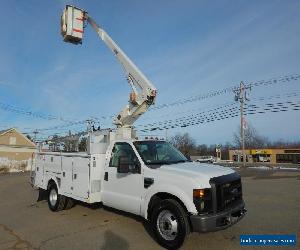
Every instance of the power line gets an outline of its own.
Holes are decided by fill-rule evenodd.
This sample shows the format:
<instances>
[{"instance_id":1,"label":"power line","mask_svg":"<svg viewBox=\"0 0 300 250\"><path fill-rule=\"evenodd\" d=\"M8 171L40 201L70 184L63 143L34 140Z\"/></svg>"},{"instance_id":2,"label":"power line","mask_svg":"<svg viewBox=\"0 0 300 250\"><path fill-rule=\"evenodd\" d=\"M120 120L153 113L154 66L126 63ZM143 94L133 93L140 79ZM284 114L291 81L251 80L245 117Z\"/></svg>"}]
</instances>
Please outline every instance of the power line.
<instances>
[{"instance_id":1,"label":"power line","mask_svg":"<svg viewBox=\"0 0 300 250\"><path fill-rule=\"evenodd\" d=\"M181 127L181 128L209 123L210 122L224 120L239 116L240 111L238 105L235 104L235 106L231 106L229 105L222 110L217 108L208 112L203 112L196 114L162 122L155 126L149 126L148 128L146 124L143 128L139 128L138 131L141 132L162 131L168 129L176 128ZM300 109L300 100L296 101L292 101L269 103L259 104L245 104L244 111L245 116L257 114L273 113L284 112L293 110L298 112Z\"/></svg>"},{"instance_id":2,"label":"power line","mask_svg":"<svg viewBox=\"0 0 300 250\"><path fill-rule=\"evenodd\" d=\"M231 93L239 86L231 86L220 90L212 91L205 94L204 94L193 96L186 98L170 103L166 104L162 104L158 106L149 109L149 111L155 110L172 107L174 106L187 104L192 102L199 101L210 98L222 95L227 93ZM245 87L250 87L266 86L280 83L284 83L292 81L295 81L300 79L300 74L290 74L292 75L287 75L276 77L269 79L252 82L245 84Z\"/></svg>"},{"instance_id":3,"label":"power line","mask_svg":"<svg viewBox=\"0 0 300 250\"><path fill-rule=\"evenodd\" d=\"M82 125L86 123L86 120L74 121L68 120L62 117L32 111L23 109L9 104L1 103L0 101L0 109L20 114L51 121L52 120L57 120L65 122L67 124L53 126L51 127L36 129L39 131L46 131L66 129L66 128L77 125ZM182 105L197 101L198 101L228 93L232 93L236 88L236 86L232 86L221 90L212 91L205 94L196 96L192 96L188 98L182 99L172 103L159 105L150 109L150 111L178 105ZM299 80L300 76L299 74L292 74L294 75L289 75L277 77L265 80L262 80L245 84L245 87L249 87L266 86L280 83L284 83L292 81ZM143 125L139 125L136 127L141 127L141 126L145 128L150 127L161 126L167 124L171 125L174 120L170 120L168 121L160 122L156 122L151 124ZM111 119L115 117L114 115L108 115L110 116L93 117L94 120L101 121L105 119ZM216 110L210 110L211 112L218 111L219 115L227 113L223 110L227 105L221 107L217 107ZM286 97L291 97L298 96L300 93L291 93ZM205 116L204 112L196 114L191 115L194 116L201 115ZM280 96L276 95L268 98L280 98ZM257 100L266 100L265 96ZM185 118L189 121L193 119L190 117ZM234 113L236 108L235 108L230 111ZM177 119L176 122L181 121L180 119ZM234 104L230 103L229 106Z\"/></svg>"},{"instance_id":4,"label":"power line","mask_svg":"<svg viewBox=\"0 0 300 250\"><path fill-rule=\"evenodd\" d=\"M191 115L188 120L188 117L184 117L178 118L174 120L170 120L162 122L158 125L154 126L149 126L145 125L144 127L139 129L139 131L144 132L159 130L163 130L168 129L180 127L187 127L206 123L218 120L223 120L228 119L234 117L238 117L240 111L237 105L234 107L229 107L219 111L211 112L203 113L205 114ZM271 112L275 113L279 112L283 112L291 110L298 111L300 110L300 101L287 101L285 102L267 103L260 106L253 104L248 104L250 105L245 104L244 113L246 115L262 114Z\"/></svg>"},{"instance_id":5,"label":"power line","mask_svg":"<svg viewBox=\"0 0 300 250\"><path fill-rule=\"evenodd\" d=\"M177 115L181 114L185 114L185 116L181 116L180 118L167 120L156 122L151 123L144 125L146 124L142 124L135 126L138 127L145 127L154 126L162 123L175 121L183 119L190 119L190 118L195 116L213 112L217 111L219 112L223 110L224 108L229 107L237 107L236 103L234 102L229 102L224 104L215 106L208 109L201 108L195 109L191 109L180 112L178 112L175 110ZM252 98L252 101L257 101L270 100L283 98L287 98L298 97L300 94L300 92L292 92L290 93L274 95L266 97L260 97ZM168 112L168 114L157 116L159 117L151 117L152 121L155 118L171 116L174 116L174 113L170 112ZM196 111L202 111L200 112L194 112Z\"/></svg>"},{"instance_id":6,"label":"power line","mask_svg":"<svg viewBox=\"0 0 300 250\"><path fill-rule=\"evenodd\" d=\"M69 122L71 121L64 118L48 114L42 113L37 112L24 109L8 104L7 104L0 102L0 109L18 114L29 116L36 118L47 120L57 120L65 122Z\"/></svg>"},{"instance_id":7,"label":"power line","mask_svg":"<svg viewBox=\"0 0 300 250\"><path fill-rule=\"evenodd\" d=\"M70 122L66 124L58 125L50 127L36 129L40 132L43 131L60 130L68 128L73 126L80 125L85 125L87 120L87 119L85 120ZM277 98L282 98L283 96L288 97L295 97L300 95L300 92L291 92L293 93L289 93L282 95L275 95L267 97L252 98L254 99L252 100L267 100ZM193 114L193 115L197 115L208 112L215 111L222 109L226 107L235 105L235 103L233 102L229 102L224 104L211 108L213 109L203 111L200 113ZM160 124L160 122L150 123L152 124L142 125L135 126L137 127L144 126L142 127L149 126L153 126L157 124ZM191 111L202 110L204 109L202 108L198 109L189 110L185 111L180 113L190 113ZM91 117L92 120L96 120L100 122L102 120L96 117ZM114 117L112 116L104 116L100 118L106 119ZM164 115L160 117L166 117L166 115ZM177 114L181 114L179 113L177 112ZM169 120L172 121L174 120Z\"/></svg>"},{"instance_id":8,"label":"power line","mask_svg":"<svg viewBox=\"0 0 300 250\"><path fill-rule=\"evenodd\" d=\"M70 122L66 124L53 126L52 127L40 128L36 129L39 131L49 131L53 130L64 129L72 126L86 124L86 121L88 120L82 120L80 121Z\"/></svg>"},{"instance_id":9,"label":"power line","mask_svg":"<svg viewBox=\"0 0 300 250\"><path fill-rule=\"evenodd\" d=\"M178 111L177 109L170 111L166 114L155 115L151 115L151 117L147 117L142 119L142 122L149 120L156 120L160 118L164 118L169 117L169 116L174 117L174 115L187 114L198 112L200 111L207 112L209 108L217 108L224 107L228 105L233 105L236 103L234 102L227 102L229 103L224 103L224 104L211 107L204 107L184 110L179 112ZM289 98L296 97L300 96L300 92L292 92L284 94L279 94L266 97L255 97L250 99L253 101L259 101L277 99L284 98ZM143 126L140 124L135 127Z\"/></svg>"},{"instance_id":10,"label":"power line","mask_svg":"<svg viewBox=\"0 0 300 250\"><path fill-rule=\"evenodd\" d=\"M193 114L183 116L179 118L166 120L162 122L156 122L144 125L140 125L140 126L145 127L150 127L164 123L171 123L175 121L176 122L183 120L189 120L195 118L193 117L201 116L205 117L207 114L212 113L212 114L220 112L225 109L228 108L231 110L238 108L234 102L223 105L219 105L208 110L203 111L196 113L191 113Z\"/></svg>"},{"instance_id":11,"label":"power line","mask_svg":"<svg viewBox=\"0 0 300 250\"><path fill-rule=\"evenodd\" d=\"M220 90L212 91L204 94L193 96L176 101L172 103L164 104L148 109L152 111L160 109L172 107L178 105L184 105L189 103L206 99L214 97L228 93L232 93L237 86L231 86ZM0 109L7 111L29 116L36 118L47 120L57 120L69 123L69 126L73 126L77 122L64 118L64 117L32 111L1 102L0 103ZM275 84L288 82L298 80L300 79L300 75L298 74L289 75L281 76L265 80L262 80L245 84L246 87L250 86L254 87L261 86L265 86ZM92 118L99 121L107 119L113 119L116 115L109 115L107 116L94 117Z\"/></svg>"},{"instance_id":12,"label":"power line","mask_svg":"<svg viewBox=\"0 0 300 250\"><path fill-rule=\"evenodd\" d=\"M219 90L213 91L208 92L208 93L196 96L190 96L192 97L182 99L172 103L167 104L163 104L149 109L149 111L159 110L160 109L172 107L178 105L182 105L197 101L199 101L214 97L228 93L231 93L238 87L234 86L230 86L230 87ZM264 86L281 83L298 80L300 79L300 75L298 74L291 74L293 75L288 75L276 77L270 79L257 81L256 82L252 82L248 84L245 84L245 87L251 87ZM100 122L103 120L111 119L115 118L116 115L106 115L108 116L93 117L91 118ZM65 127L76 125L76 123L70 122L68 126L66 125ZM56 128L54 127L50 129L48 130L53 130Z\"/></svg>"}]
</instances>

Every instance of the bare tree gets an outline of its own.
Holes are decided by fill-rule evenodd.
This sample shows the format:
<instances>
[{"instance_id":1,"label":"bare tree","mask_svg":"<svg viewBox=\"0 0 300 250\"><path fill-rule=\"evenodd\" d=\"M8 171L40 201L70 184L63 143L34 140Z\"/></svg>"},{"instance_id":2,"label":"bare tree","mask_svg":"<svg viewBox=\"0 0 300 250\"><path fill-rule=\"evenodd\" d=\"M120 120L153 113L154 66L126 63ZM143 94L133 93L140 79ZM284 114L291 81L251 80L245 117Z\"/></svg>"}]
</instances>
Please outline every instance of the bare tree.
<instances>
[{"instance_id":1,"label":"bare tree","mask_svg":"<svg viewBox=\"0 0 300 250\"><path fill-rule=\"evenodd\" d=\"M248 125L246 129L245 130L245 148L261 148L266 147L269 143L268 138L260 135L259 135L255 128L250 124L252 123L248 123ZM242 146L241 138L240 133L240 127L237 132L234 133L234 143L237 148L241 148Z\"/></svg>"},{"instance_id":2,"label":"bare tree","mask_svg":"<svg viewBox=\"0 0 300 250\"><path fill-rule=\"evenodd\" d=\"M273 148L300 148L300 141L299 139L294 141L289 141L281 139L271 142L268 143L268 147Z\"/></svg>"},{"instance_id":3,"label":"bare tree","mask_svg":"<svg viewBox=\"0 0 300 250\"><path fill-rule=\"evenodd\" d=\"M196 149L197 151L197 155L204 155L202 156L206 155L209 155L210 153L209 154L209 149L207 145L205 144L200 144L202 145L198 145Z\"/></svg>"},{"instance_id":4,"label":"bare tree","mask_svg":"<svg viewBox=\"0 0 300 250\"><path fill-rule=\"evenodd\" d=\"M221 151L222 159L225 160L229 160L229 149L233 148L233 145L231 143L227 142L224 144L220 145L221 147Z\"/></svg>"},{"instance_id":5,"label":"bare tree","mask_svg":"<svg viewBox=\"0 0 300 250\"><path fill-rule=\"evenodd\" d=\"M196 150L196 144L194 139L190 137L191 136L187 133L182 134L178 134L174 136L170 139L170 143L180 150L184 155L189 156Z\"/></svg>"},{"instance_id":6,"label":"bare tree","mask_svg":"<svg viewBox=\"0 0 300 250\"><path fill-rule=\"evenodd\" d=\"M85 152L87 149L87 138L86 137L82 137L79 143L79 151L81 152Z\"/></svg>"}]
</instances>

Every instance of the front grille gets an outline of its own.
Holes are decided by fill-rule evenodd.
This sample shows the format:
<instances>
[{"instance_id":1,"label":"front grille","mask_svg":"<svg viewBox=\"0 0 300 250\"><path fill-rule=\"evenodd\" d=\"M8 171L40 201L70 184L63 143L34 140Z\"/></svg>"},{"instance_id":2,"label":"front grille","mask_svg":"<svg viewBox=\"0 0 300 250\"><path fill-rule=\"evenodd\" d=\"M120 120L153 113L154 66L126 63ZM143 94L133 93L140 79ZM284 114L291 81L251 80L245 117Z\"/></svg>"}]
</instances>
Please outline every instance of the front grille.
<instances>
[{"instance_id":1,"label":"front grille","mask_svg":"<svg viewBox=\"0 0 300 250\"><path fill-rule=\"evenodd\" d=\"M242 190L241 181L242 180L238 179L237 180L216 186L216 190L217 212L222 211L234 206L242 200Z\"/></svg>"},{"instance_id":2,"label":"front grille","mask_svg":"<svg viewBox=\"0 0 300 250\"><path fill-rule=\"evenodd\" d=\"M223 211L232 207L233 207L242 202L242 189L241 180L240 176L236 173L231 174L212 178L210 181L211 187L212 185L213 211L214 213Z\"/></svg>"}]
</instances>

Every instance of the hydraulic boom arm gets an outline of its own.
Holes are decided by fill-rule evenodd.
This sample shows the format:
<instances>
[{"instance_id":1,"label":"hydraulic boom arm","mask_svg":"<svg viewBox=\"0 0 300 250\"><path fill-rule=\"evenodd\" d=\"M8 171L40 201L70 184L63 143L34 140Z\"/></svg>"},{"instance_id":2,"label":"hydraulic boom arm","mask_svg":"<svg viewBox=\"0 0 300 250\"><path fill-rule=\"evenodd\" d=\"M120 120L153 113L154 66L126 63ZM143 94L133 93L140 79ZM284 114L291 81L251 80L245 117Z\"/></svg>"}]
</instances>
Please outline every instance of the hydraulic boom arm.
<instances>
[{"instance_id":1,"label":"hydraulic boom arm","mask_svg":"<svg viewBox=\"0 0 300 250\"><path fill-rule=\"evenodd\" d=\"M62 18L62 25L66 24L65 31L67 32L63 33L63 25L62 28L62 34L64 37L64 41L77 44L81 42L84 29L83 22L86 20L94 29L102 40L114 54L126 72L127 80L133 91L130 95L129 103L117 116L114 122L118 127L131 127L136 120L144 113L148 110L148 109L155 101L157 90L153 85L113 40L92 18L88 16L87 12L72 6L67 5ZM74 28L74 24L76 24L76 20L82 21L82 30ZM68 29L66 28L69 24L70 20L72 20L72 30L68 34ZM80 16L76 18L76 13ZM70 14L70 19L67 18ZM77 33L82 33L78 35Z\"/></svg>"},{"instance_id":2,"label":"hydraulic boom arm","mask_svg":"<svg viewBox=\"0 0 300 250\"><path fill-rule=\"evenodd\" d=\"M104 43L109 47L123 67L127 75L127 82L131 85L133 92L130 96L129 105L126 106L117 117L114 123L119 126L130 126L137 120L139 116L146 112L150 105L154 103L156 95L156 89L150 81L146 77L128 57L122 50L102 28L100 28L92 18L86 15L86 19L90 24L96 31Z\"/></svg>"}]
</instances>

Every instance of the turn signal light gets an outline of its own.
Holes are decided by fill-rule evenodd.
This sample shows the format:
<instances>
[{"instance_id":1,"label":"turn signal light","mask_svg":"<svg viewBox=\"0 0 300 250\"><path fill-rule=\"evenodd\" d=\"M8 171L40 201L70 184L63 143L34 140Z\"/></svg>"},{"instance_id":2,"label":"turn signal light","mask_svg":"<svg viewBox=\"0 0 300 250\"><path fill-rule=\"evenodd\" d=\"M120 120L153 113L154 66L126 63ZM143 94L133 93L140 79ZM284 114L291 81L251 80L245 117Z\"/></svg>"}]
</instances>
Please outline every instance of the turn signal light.
<instances>
[{"instance_id":1,"label":"turn signal light","mask_svg":"<svg viewBox=\"0 0 300 250\"><path fill-rule=\"evenodd\" d=\"M203 198L205 195L204 189L194 189L193 192L193 197L196 198Z\"/></svg>"}]
</instances>

